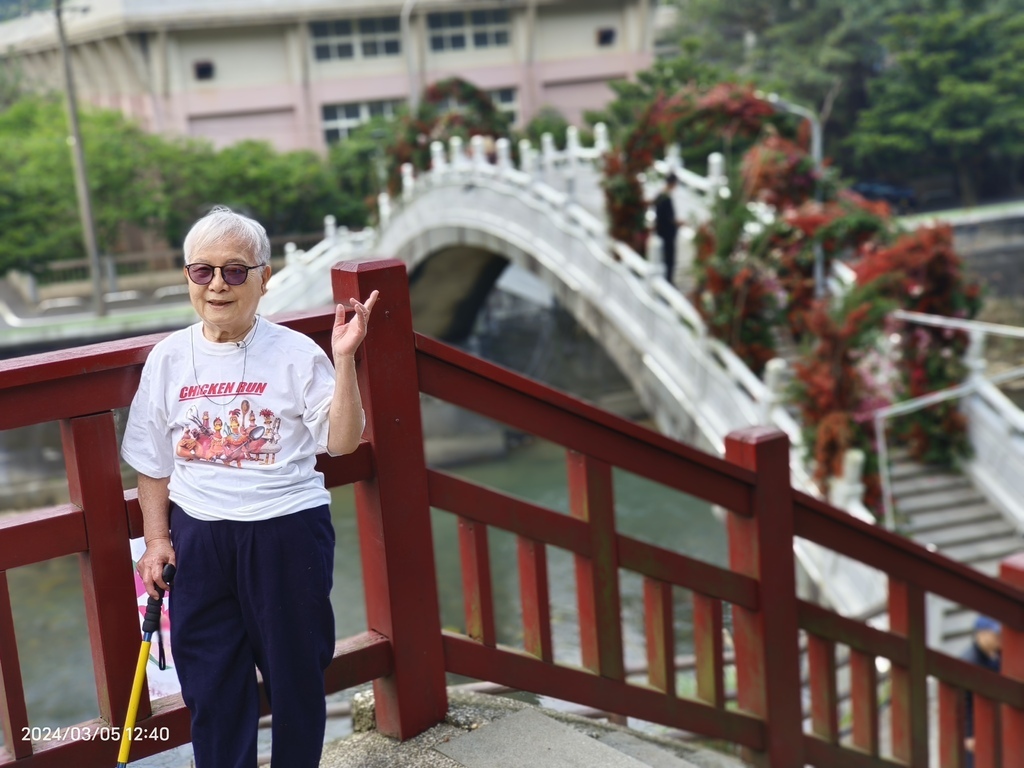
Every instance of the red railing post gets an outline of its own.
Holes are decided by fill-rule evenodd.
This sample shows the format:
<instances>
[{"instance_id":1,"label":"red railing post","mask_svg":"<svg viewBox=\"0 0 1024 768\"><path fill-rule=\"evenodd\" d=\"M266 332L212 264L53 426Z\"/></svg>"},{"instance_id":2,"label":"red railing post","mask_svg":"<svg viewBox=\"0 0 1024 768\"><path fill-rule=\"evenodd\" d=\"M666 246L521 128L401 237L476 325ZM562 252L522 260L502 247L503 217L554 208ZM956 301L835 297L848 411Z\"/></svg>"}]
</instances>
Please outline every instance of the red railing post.
<instances>
[{"instance_id":1,"label":"red railing post","mask_svg":"<svg viewBox=\"0 0 1024 768\"><path fill-rule=\"evenodd\" d=\"M623 654L617 547L611 467L607 464L575 451L567 451L567 465L570 515L589 524L590 557L575 556L582 662L583 666L605 677L623 681L625 674Z\"/></svg>"},{"instance_id":2,"label":"red railing post","mask_svg":"<svg viewBox=\"0 0 1024 768\"><path fill-rule=\"evenodd\" d=\"M892 748L894 757L912 766L923 768L928 767L928 700L926 672L926 628L925 593L921 587L890 578L888 602L890 629L892 633L906 637L909 650L909 662L907 666L893 663L891 670L892 714Z\"/></svg>"},{"instance_id":3,"label":"red railing post","mask_svg":"<svg viewBox=\"0 0 1024 768\"><path fill-rule=\"evenodd\" d=\"M24 731L29 725L24 686L19 661L11 602L6 571L0 571L0 703L0 724L6 749L16 760L29 756L32 751L31 741L24 738Z\"/></svg>"},{"instance_id":4,"label":"red railing post","mask_svg":"<svg viewBox=\"0 0 1024 768\"><path fill-rule=\"evenodd\" d=\"M950 684L940 681L938 685L938 755L940 768L963 768L965 755L964 744L964 693Z\"/></svg>"},{"instance_id":5,"label":"red railing post","mask_svg":"<svg viewBox=\"0 0 1024 768\"><path fill-rule=\"evenodd\" d=\"M721 600L704 596L694 591L692 595L693 613L693 632L694 652L696 659L696 685L698 698L717 708L724 708L726 703L724 672L723 608Z\"/></svg>"},{"instance_id":6,"label":"red railing post","mask_svg":"<svg viewBox=\"0 0 1024 768\"><path fill-rule=\"evenodd\" d=\"M522 536L517 536L517 546L521 604L523 616L524 648L527 652L546 662L551 662L553 658L547 561L545 545L541 542L535 541Z\"/></svg>"},{"instance_id":7,"label":"red railing post","mask_svg":"<svg viewBox=\"0 0 1024 768\"><path fill-rule=\"evenodd\" d=\"M774 428L754 427L731 433L726 439L726 459L757 474L751 493L751 517L730 513L727 518L730 564L732 570L757 579L760 587L760 605L757 611L733 606L738 703L740 708L766 720L766 747L764 753L749 756L759 764L776 768L798 768L804 765L801 702L797 693L800 689L798 620L794 552L794 516L789 464L789 441L784 434Z\"/></svg>"},{"instance_id":8,"label":"red railing post","mask_svg":"<svg viewBox=\"0 0 1024 768\"><path fill-rule=\"evenodd\" d=\"M362 348L358 379L367 422L365 435L372 444L375 468L374 478L356 484L357 515L369 628L391 639L395 672L374 682L377 727L382 733L405 740L442 721L447 711L447 697L422 430L416 356L406 267L398 260L374 262L338 264L331 270L334 298L343 303L354 297L365 300L375 288L380 292Z\"/></svg>"},{"instance_id":9,"label":"red railing post","mask_svg":"<svg viewBox=\"0 0 1024 768\"><path fill-rule=\"evenodd\" d=\"M879 756L879 717L878 694L878 674L874 656L851 649L850 654L850 692L852 723L851 742L853 746L874 757Z\"/></svg>"},{"instance_id":10,"label":"red railing post","mask_svg":"<svg viewBox=\"0 0 1024 768\"><path fill-rule=\"evenodd\" d=\"M79 555L83 590L92 653L100 716L116 727L122 725L127 711L141 635L132 571L127 512L125 507L113 413L106 412L60 422L71 502L83 510L90 549ZM144 690L138 716L140 720L150 715L148 691Z\"/></svg>"},{"instance_id":11,"label":"red railing post","mask_svg":"<svg viewBox=\"0 0 1024 768\"><path fill-rule=\"evenodd\" d=\"M1001 706L1002 723L1002 757L1006 768L1024 768L1024 711L1005 704ZM1012 680L1024 682L1024 632L1004 624L1002 631L1002 650L1001 673ZM1001 563L1000 578L1017 589L1024 590L1024 554L1018 554L1008 558Z\"/></svg>"},{"instance_id":12,"label":"red railing post","mask_svg":"<svg viewBox=\"0 0 1024 768\"><path fill-rule=\"evenodd\" d=\"M649 684L656 689L674 696L676 692L676 679L673 615L672 586L665 582L645 577L643 584L646 649Z\"/></svg>"}]
</instances>

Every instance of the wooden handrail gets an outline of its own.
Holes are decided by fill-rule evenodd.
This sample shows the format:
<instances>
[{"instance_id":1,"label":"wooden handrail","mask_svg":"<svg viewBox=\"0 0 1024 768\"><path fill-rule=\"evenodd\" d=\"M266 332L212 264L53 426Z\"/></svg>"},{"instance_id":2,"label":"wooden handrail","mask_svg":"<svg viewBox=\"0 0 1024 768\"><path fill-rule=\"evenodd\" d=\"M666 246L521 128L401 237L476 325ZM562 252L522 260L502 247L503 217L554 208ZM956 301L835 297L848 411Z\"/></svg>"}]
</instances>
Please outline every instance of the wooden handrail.
<instances>
[{"instance_id":1,"label":"wooden handrail","mask_svg":"<svg viewBox=\"0 0 1024 768\"><path fill-rule=\"evenodd\" d=\"M976 692L981 754L995 749L1001 732L1003 754L1014 754L1024 727L1024 560L1003 563L1003 580L992 579L788 487L789 442L777 430L756 430L730 435L727 462L413 332L405 267L394 261L335 268L335 290L344 297L382 291L357 367L368 423L365 439L352 455L318 460L329 486L355 484L369 629L340 643L326 677L329 691L374 681L380 729L404 739L444 718L446 670L730 741L775 766L925 764L930 729L925 679L938 679L944 768L963 736L956 703L964 688ZM161 335L0 362L0 430L51 419L61 421L72 504L0 518L0 686L6 747L0 766L101 765L110 763L112 745L94 740L30 745L17 737L27 718L5 572L66 554L80 556L101 718L96 725L116 723L125 705L137 619L127 539L142 532L137 493L120 487L113 411L129 404L145 357ZM446 400L565 447L570 516L425 466L419 412L421 392ZM731 567L713 566L615 530L613 466L727 509ZM890 580L890 628L884 631L797 598L792 553L793 537L801 537L886 573ZM995 617L1004 624L1004 671L998 675L926 647L924 602L931 593ZM430 506L458 516L467 632L441 632L430 524ZM554 546L575 558L583 653L580 667L559 662L552 644L546 550ZM516 536L524 637L521 648L503 648L496 639L491 573L514 565L492 560L487 542L491 528ZM624 666L617 582L622 570L643 578L648 684L638 683ZM676 587L693 593L696 698L678 695L673 613ZM145 722L172 728L171 743L140 743L139 757L187 740L187 715L179 696L142 705ZM879 755L879 658L891 664L894 761ZM836 645L850 648L851 749L839 742ZM334 313L305 313L280 318L328 349ZM729 658L722 641L726 605L731 605L738 711L729 708L724 671ZM811 692L811 732L805 732L800 700L800 643L807 643L807 679Z\"/></svg>"}]
</instances>

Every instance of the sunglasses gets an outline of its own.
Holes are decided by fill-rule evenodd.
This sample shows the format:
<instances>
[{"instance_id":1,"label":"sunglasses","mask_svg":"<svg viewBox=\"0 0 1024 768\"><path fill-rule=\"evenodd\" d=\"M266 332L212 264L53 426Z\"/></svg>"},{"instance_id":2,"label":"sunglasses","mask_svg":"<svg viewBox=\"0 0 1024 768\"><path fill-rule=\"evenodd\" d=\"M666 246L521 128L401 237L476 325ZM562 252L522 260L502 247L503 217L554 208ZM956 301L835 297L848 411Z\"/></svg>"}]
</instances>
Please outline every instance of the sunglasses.
<instances>
[{"instance_id":1,"label":"sunglasses","mask_svg":"<svg viewBox=\"0 0 1024 768\"><path fill-rule=\"evenodd\" d=\"M212 281L216 270L220 270L222 279L229 285L236 286L243 284L247 279L250 270L262 268L267 265L246 266L238 264L230 264L222 266L215 266L207 264L198 263L186 265L185 269L192 282L198 285L207 285Z\"/></svg>"}]
</instances>

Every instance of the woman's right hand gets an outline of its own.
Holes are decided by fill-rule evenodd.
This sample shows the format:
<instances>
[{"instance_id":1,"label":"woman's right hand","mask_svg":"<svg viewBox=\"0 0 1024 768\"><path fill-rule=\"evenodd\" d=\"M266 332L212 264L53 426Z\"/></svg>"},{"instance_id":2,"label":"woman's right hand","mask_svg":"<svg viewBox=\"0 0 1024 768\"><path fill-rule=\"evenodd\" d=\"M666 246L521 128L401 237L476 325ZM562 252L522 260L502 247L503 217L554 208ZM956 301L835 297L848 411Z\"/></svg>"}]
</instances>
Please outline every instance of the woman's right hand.
<instances>
[{"instance_id":1,"label":"woman's right hand","mask_svg":"<svg viewBox=\"0 0 1024 768\"><path fill-rule=\"evenodd\" d=\"M147 594L156 599L160 599L162 595L158 592L157 588L166 591L171 587L163 580L163 570L166 563L175 564L175 554L169 538L157 538L148 542L143 556L138 560L136 568L146 588Z\"/></svg>"}]
</instances>

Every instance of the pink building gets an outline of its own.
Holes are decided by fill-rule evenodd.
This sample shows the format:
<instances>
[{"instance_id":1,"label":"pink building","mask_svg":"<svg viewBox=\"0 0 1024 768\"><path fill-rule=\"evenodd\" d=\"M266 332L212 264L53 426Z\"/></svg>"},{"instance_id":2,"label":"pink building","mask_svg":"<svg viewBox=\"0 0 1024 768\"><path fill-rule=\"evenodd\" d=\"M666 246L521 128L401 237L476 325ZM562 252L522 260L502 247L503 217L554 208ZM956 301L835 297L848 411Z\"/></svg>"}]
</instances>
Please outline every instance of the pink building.
<instances>
[{"instance_id":1,"label":"pink building","mask_svg":"<svg viewBox=\"0 0 1024 768\"><path fill-rule=\"evenodd\" d=\"M654 0L332 0L90 0L88 13L65 12L65 21L77 86L82 100L123 111L154 132L207 138L219 147L241 139L265 139L281 149L323 148L375 114L388 115L425 84L456 74L490 92L498 105L522 125L546 105L556 108L571 122L580 122L583 111L603 106L611 96L608 81L630 77L653 62ZM53 13L38 13L0 25L0 59L4 66L17 66L33 88L61 88L60 59Z\"/></svg>"}]
</instances>

